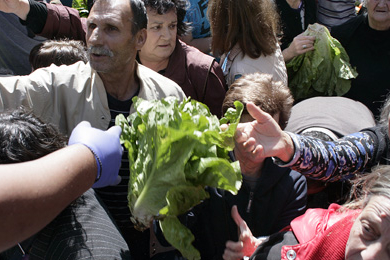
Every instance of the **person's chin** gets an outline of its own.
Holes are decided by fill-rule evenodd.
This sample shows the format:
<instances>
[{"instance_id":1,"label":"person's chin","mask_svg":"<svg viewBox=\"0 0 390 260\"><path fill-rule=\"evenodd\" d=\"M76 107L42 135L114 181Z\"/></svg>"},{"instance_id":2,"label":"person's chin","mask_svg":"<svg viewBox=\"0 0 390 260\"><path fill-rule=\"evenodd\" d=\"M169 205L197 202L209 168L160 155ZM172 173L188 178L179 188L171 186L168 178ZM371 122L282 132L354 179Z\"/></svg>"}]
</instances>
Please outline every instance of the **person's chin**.
<instances>
[{"instance_id":1,"label":"person's chin","mask_svg":"<svg viewBox=\"0 0 390 260\"><path fill-rule=\"evenodd\" d=\"M107 64L99 62L96 62L90 61L90 66L95 70L98 72L99 72L103 73L108 72Z\"/></svg>"}]
</instances>

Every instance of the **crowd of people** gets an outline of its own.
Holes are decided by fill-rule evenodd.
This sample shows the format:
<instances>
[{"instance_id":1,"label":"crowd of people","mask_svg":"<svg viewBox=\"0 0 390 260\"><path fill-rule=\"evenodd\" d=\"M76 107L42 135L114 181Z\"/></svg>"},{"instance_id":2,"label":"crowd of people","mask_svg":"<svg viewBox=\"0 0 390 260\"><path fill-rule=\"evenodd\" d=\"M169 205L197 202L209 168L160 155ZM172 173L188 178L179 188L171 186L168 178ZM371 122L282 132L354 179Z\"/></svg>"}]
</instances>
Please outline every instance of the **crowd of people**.
<instances>
[{"instance_id":1,"label":"crowd of people","mask_svg":"<svg viewBox=\"0 0 390 260\"><path fill-rule=\"evenodd\" d=\"M135 229L128 206L129 161L127 151L119 144L120 128L115 125L115 117L120 113L126 117L135 112L132 97L151 100L174 96L180 101L188 97L206 104L212 114L219 118L239 100L245 106L235 137L235 148L230 154L231 160L240 162L242 186L236 195L213 187L205 187L210 197L179 218L196 235L193 244L203 259L359 259L389 259L390 179L389 157L390 131L390 84L386 77L390 72L390 4L388 0L366 0L358 12L355 1L311 0L88 0L88 17L84 18L66 1L0 0L0 89L0 167L4 176L0 186L0 259L184 259L182 255L164 239L157 219L146 232ZM344 47L358 73L345 97L315 97L296 102L289 88L286 64L292 59L315 49L315 37L302 34L313 23L323 24Z\"/></svg>"}]
</instances>

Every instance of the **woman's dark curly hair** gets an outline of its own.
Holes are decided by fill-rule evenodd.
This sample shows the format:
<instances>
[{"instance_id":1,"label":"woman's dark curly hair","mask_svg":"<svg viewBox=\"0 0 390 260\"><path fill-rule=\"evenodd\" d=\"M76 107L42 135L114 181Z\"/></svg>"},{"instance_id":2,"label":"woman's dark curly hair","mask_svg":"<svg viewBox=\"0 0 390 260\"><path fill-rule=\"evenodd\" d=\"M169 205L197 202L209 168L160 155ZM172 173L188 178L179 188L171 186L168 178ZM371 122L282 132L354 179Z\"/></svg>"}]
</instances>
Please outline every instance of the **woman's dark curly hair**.
<instances>
[{"instance_id":1,"label":"woman's dark curly hair","mask_svg":"<svg viewBox=\"0 0 390 260\"><path fill-rule=\"evenodd\" d=\"M37 159L66 146L67 140L54 126L44 123L31 113L22 108L13 111L0 113L0 164L17 163Z\"/></svg>"},{"instance_id":2,"label":"woman's dark curly hair","mask_svg":"<svg viewBox=\"0 0 390 260\"><path fill-rule=\"evenodd\" d=\"M155 11L156 11L156 13L160 15L164 14L173 10L175 10L177 15L177 35L180 36L186 35L191 29L190 23L184 22L184 19L186 14L187 2L184 0L143 0L145 5L146 9L149 8Z\"/></svg>"}]
</instances>

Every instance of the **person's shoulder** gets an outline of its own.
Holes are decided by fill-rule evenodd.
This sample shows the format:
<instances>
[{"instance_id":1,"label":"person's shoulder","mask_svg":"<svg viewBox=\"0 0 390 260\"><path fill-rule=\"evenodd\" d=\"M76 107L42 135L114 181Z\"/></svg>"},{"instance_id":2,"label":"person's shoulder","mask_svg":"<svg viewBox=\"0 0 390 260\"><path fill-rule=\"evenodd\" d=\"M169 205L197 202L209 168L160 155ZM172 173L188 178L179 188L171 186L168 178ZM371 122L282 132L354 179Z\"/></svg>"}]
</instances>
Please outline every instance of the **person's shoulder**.
<instances>
[{"instance_id":1,"label":"person's shoulder","mask_svg":"<svg viewBox=\"0 0 390 260\"><path fill-rule=\"evenodd\" d=\"M187 66L200 67L204 68L203 67L208 69L215 59L215 58L198 50L197 48L187 44L180 40L178 42L179 46L178 47L184 51L186 58L186 62Z\"/></svg>"},{"instance_id":2,"label":"person's shoulder","mask_svg":"<svg viewBox=\"0 0 390 260\"><path fill-rule=\"evenodd\" d=\"M332 36L340 41L340 42L352 36L355 31L364 20L365 20L367 15L363 14L361 15L357 15L357 16L350 19L344 23L333 27L332 26L330 32Z\"/></svg>"},{"instance_id":3,"label":"person's shoulder","mask_svg":"<svg viewBox=\"0 0 390 260\"><path fill-rule=\"evenodd\" d=\"M177 96L182 99L186 96L179 85L170 79L160 74L141 64L137 64L137 74L142 86L150 91L159 93L166 96L170 96L172 95Z\"/></svg>"}]
</instances>

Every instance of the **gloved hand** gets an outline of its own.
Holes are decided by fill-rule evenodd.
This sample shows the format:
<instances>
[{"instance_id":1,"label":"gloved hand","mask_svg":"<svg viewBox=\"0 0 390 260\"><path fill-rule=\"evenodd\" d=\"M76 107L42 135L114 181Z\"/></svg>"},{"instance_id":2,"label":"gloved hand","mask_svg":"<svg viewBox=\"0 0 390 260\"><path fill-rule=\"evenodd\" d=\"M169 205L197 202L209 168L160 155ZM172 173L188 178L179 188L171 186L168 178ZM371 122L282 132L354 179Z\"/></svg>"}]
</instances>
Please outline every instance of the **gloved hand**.
<instances>
[{"instance_id":1,"label":"gloved hand","mask_svg":"<svg viewBox=\"0 0 390 260\"><path fill-rule=\"evenodd\" d=\"M121 128L117 126L112 127L106 131L101 130L91 127L90 123L86 121L83 121L76 126L72 132L68 143L69 145L76 144L82 144L88 147L94 155L97 163L98 169L96 181L92 187L97 188L113 185L117 185L121 179L118 175L122 157L123 149L120 144L119 137L121 133Z\"/></svg>"}]
</instances>

